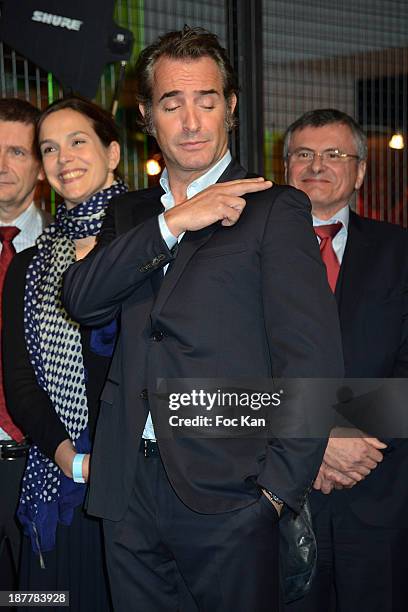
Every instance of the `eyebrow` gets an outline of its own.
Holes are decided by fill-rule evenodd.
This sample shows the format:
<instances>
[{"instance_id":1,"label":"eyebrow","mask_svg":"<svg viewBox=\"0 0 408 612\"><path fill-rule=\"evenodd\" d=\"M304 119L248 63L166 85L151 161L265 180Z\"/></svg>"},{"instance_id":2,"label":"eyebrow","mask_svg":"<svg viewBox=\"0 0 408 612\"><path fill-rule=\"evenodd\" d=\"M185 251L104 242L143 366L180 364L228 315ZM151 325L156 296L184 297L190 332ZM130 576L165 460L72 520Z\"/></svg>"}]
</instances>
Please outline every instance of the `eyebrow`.
<instances>
[{"instance_id":1,"label":"eyebrow","mask_svg":"<svg viewBox=\"0 0 408 612\"><path fill-rule=\"evenodd\" d=\"M67 135L68 137L72 137L80 134L84 134L84 135L88 136L90 135L86 132L81 130L77 130L77 131L72 132ZM50 142L54 142L54 140L50 138L48 139L44 139L39 142L39 144L40 146L45 143Z\"/></svg>"},{"instance_id":2,"label":"eyebrow","mask_svg":"<svg viewBox=\"0 0 408 612\"><path fill-rule=\"evenodd\" d=\"M301 150L305 150L315 152L315 151L316 150L306 146L300 146L295 149L294 148L294 152ZM341 151L341 149L337 146L332 146L323 150L322 152L335 151Z\"/></svg>"},{"instance_id":3,"label":"eyebrow","mask_svg":"<svg viewBox=\"0 0 408 612\"><path fill-rule=\"evenodd\" d=\"M180 90L171 90L173 91L165 92L161 97L160 96L159 103L164 99L168 98L172 98L182 94L184 93ZM207 90L199 90L195 92L199 97L203 97L207 95L215 95L219 96L220 94L217 90L213 89L209 89Z\"/></svg>"},{"instance_id":4,"label":"eyebrow","mask_svg":"<svg viewBox=\"0 0 408 612\"><path fill-rule=\"evenodd\" d=\"M21 149L21 150L29 153L33 149L30 149L23 145L17 144L10 144L8 145L7 146L7 150L10 149Z\"/></svg>"}]
</instances>

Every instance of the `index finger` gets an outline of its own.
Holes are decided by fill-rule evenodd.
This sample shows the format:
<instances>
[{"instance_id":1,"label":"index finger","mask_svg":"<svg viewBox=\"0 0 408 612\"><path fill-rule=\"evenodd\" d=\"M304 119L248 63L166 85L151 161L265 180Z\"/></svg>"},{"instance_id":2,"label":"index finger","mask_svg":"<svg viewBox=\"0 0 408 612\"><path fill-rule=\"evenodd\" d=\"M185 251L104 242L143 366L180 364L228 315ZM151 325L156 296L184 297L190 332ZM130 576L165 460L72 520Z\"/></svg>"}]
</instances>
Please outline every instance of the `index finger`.
<instances>
[{"instance_id":1,"label":"index finger","mask_svg":"<svg viewBox=\"0 0 408 612\"><path fill-rule=\"evenodd\" d=\"M220 184L216 184L217 187L222 189L222 190L230 195L240 196L246 193L261 191L271 188L273 186L273 182L260 177L255 178L245 179L241 179Z\"/></svg>"}]
</instances>

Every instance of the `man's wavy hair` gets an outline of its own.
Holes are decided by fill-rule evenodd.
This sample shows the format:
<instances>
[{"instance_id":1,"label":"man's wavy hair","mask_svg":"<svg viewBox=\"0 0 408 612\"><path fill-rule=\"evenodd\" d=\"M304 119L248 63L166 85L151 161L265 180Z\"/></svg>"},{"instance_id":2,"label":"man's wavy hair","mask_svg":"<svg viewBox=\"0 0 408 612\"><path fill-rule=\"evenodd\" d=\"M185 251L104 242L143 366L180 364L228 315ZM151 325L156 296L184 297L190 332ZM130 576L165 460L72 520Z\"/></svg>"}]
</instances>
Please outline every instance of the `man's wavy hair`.
<instances>
[{"instance_id":1,"label":"man's wavy hair","mask_svg":"<svg viewBox=\"0 0 408 612\"><path fill-rule=\"evenodd\" d=\"M225 121L228 132L233 129L235 122L231 108L231 96L238 93L238 86L236 77L225 50L220 44L217 36L200 27L192 27L185 25L182 30L169 32L160 37L141 52L136 63L134 71L136 79L136 97L137 105L142 104L146 110L144 118L137 107L139 124L144 128L147 133L154 135L154 127L152 119L153 79L155 65L159 58L164 57L177 60L195 60L204 57L209 57L215 61L221 73L223 81L223 92L226 102L227 111Z\"/></svg>"}]
</instances>

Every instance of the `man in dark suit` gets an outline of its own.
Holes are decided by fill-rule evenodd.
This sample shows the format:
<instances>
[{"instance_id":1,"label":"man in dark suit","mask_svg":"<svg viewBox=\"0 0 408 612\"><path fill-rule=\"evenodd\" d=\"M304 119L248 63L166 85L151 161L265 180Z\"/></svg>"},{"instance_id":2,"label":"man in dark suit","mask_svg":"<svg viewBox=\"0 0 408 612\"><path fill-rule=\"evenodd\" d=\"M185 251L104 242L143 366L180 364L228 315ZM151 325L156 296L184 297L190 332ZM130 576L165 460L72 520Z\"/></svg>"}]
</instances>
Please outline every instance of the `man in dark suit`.
<instances>
[{"instance_id":1,"label":"man in dark suit","mask_svg":"<svg viewBox=\"0 0 408 612\"><path fill-rule=\"evenodd\" d=\"M0 102L0 304L6 270L14 254L32 245L45 226L49 224L51 217L39 209L34 202L34 196L39 179L43 178L41 162L34 146L35 124L40 114L39 110L24 100L13 98L3 98ZM12 421L7 409L3 388L1 361L0 362L0 567L0 590L12 590L16 588L21 546L21 532L15 516L28 446L23 434Z\"/></svg>"},{"instance_id":2,"label":"man in dark suit","mask_svg":"<svg viewBox=\"0 0 408 612\"><path fill-rule=\"evenodd\" d=\"M342 376L343 366L335 302L329 291L312 228L308 201L300 192L286 187L273 187L262 179L251 179L228 152L228 130L232 128L237 88L228 57L215 36L199 28L186 28L167 34L142 52L136 67L140 113L147 128L160 145L166 165L159 187L140 191L115 201L109 211L97 249L67 272L63 300L72 316L86 325L99 325L120 313L121 332L103 395L91 467L88 511L103 518L115 610L141 609L145 612L176 611L182 604L176 587L182 585L191 598L189 609L208 611L264 612L278 609L278 518L283 503L298 513L320 465L327 440L280 438L244 427L235 436L226 426L218 438L204 427L182 432L171 426L169 405L156 393L158 379L193 379L188 392L197 391L197 379L231 379L249 381L253 378ZM203 406L197 406L195 415L211 415Z\"/></svg>"},{"instance_id":3,"label":"man in dark suit","mask_svg":"<svg viewBox=\"0 0 408 612\"><path fill-rule=\"evenodd\" d=\"M408 373L408 238L406 230L390 224L358 217L349 207L353 194L361 187L366 169L367 145L365 134L352 118L336 109L311 110L289 126L285 136L284 155L288 183L304 191L311 200L314 225L331 286L335 293L340 317L346 378L371 378L406 377ZM408 531L407 527L408 493L406 478L408 471L408 450L406 440L389 440L385 443L358 430L349 432L333 429L311 497L318 547L318 570L311 593L302 600L287 607L292 612L327 612L331 610L350 612L401 612L406 609L408 600ZM381 409L390 410L386 403Z\"/></svg>"}]
</instances>

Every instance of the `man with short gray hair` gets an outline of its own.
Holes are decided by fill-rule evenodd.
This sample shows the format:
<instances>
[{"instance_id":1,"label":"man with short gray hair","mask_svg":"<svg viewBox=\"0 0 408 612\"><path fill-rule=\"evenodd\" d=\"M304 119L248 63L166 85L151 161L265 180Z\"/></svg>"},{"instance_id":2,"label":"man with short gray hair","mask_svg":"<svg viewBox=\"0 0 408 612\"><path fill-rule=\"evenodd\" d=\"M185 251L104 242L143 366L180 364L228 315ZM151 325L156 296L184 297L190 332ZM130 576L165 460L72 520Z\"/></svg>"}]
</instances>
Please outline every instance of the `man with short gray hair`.
<instances>
[{"instance_id":1,"label":"man with short gray hair","mask_svg":"<svg viewBox=\"0 0 408 612\"><path fill-rule=\"evenodd\" d=\"M291 125L285 134L284 159L287 182L305 192L311 200L314 227L329 282L338 304L345 362L345 375L349 378L405 378L408 374L408 237L405 229L385 223L363 218L355 214L350 207L353 196L363 183L367 156L367 139L359 125L348 115L335 109L320 109L307 112ZM287 612L401 612L406 609L408 598L408 488L406 484L408 469L408 449L406 440L380 440L359 430L341 430L334 428L310 497L318 545L318 567L312 590L305 598L288 606Z\"/></svg>"}]
</instances>

